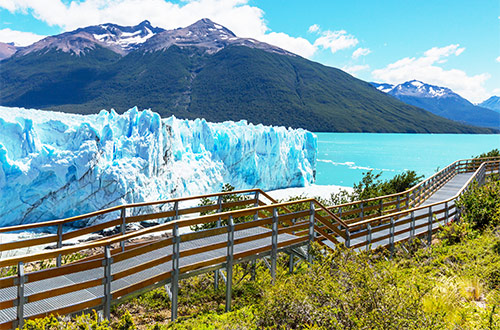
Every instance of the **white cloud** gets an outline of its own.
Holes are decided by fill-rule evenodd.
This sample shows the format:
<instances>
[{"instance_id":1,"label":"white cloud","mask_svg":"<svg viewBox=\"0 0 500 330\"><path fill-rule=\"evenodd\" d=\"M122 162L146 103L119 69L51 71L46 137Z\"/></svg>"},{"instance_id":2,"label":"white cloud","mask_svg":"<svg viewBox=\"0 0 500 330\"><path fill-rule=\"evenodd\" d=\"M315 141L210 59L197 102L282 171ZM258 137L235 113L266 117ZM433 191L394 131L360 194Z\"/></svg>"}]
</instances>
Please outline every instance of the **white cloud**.
<instances>
[{"instance_id":1,"label":"white cloud","mask_svg":"<svg viewBox=\"0 0 500 330\"><path fill-rule=\"evenodd\" d=\"M309 33L314 33L319 31L320 29L320 28L318 24L314 24L310 26L308 30Z\"/></svg>"},{"instance_id":2,"label":"white cloud","mask_svg":"<svg viewBox=\"0 0 500 330\"><path fill-rule=\"evenodd\" d=\"M182 1L178 4L163 0L91 0L75 1L67 5L60 0L0 0L0 8L4 8L12 12L32 12L34 17L52 26L59 26L65 31L73 30L80 27L111 22L121 25L134 25L146 19L154 26L170 29L187 26L202 18L208 18L230 29L238 36L252 38L274 44L304 57L311 57L317 48L304 38L296 38L281 32L272 32L267 26L263 17L264 13L260 8L248 4L249 0L190 0Z\"/></svg>"},{"instance_id":3,"label":"white cloud","mask_svg":"<svg viewBox=\"0 0 500 330\"><path fill-rule=\"evenodd\" d=\"M51 26L59 26L64 31L69 31L81 27L111 22L121 25L134 25L146 19L154 26L170 29L187 26L202 18L208 18L232 30L237 36L252 38L273 44L307 58L311 58L319 49L329 49L332 53L355 46L359 42L356 38L343 30L335 31L323 31L314 43L300 37L294 37L282 32L271 31L264 19L264 12L259 8L249 4L250 0L185 0L175 3L170 0L88 0L74 1L68 4L60 0L0 0L0 7L14 13L32 14L35 18L46 23ZM309 33L320 33L320 26L315 24L309 27Z\"/></svg>"},{"instance_id":4,"label":"white cloud","mask_svg":"<svg viewBox=\"0 0 500 330\"><path fill-rule=\"evenodd\" d=\"M369 65L365 64L367 65L360 65L346 66L342 67L342 70L354 76L356 76L356 73L369 69Z\"/></svg>"},{"instance_id":5,"label":"white cloud","mask_svg":"<svg viewBox=\"0 0 500 330\"><path fill-rule=\"evenodd\" d=\"M359 58L361 56L365 56L371 53L371 50L367 48L359 48L355 50L352 55L352 58L355 59Z\"/></svg>"},{"instance_id":6,"label":"white cloud","mask_svg":"<svg viewBox=\"0 0 500 330\"><path fill-rule=\"evenodd\" d=\"M500 63L500 57L499 55L496 59L496 61Z\"/></svg>"},{"instance_id":7,"label":"white cloud","mask_svg":"<svg viewBox=\"0 0 500 330\"><path fill-rule=\"evenodd\" d=\"M318 47L322 47L324 49L330 49L333 54L338 51L356 46L358 44L358 40L353 36L348 34L345 30L333 31L328 30L323 32L321 37L320 37L314 42L314 46Z\"/></svg>"},{"instance_id":8,"label":"white cloud","mask_svg":"<svg viewBox=\"0 0 500 330\"><path fill-rule=\"evenodd\" d=\"M316 51L316 47L307 40L303 38L299 37L295 38L288 35L284 33L271 32L263 35L257 39L259 40L279 47L290 51L294 53L302 56L308 58L312 57Z\"/></svg>"},{"instance_id":9,"label":"white cloud","mask_svg":"<svg viewBox=\"0 0 500 330\"><path fill-rule=\"evenodd\" d=\"M38 35L30 32L24 32L12 30L8 28L0 29L0 42L11 43L9 42L14 42L16 46L26 46L31 44L45 37L45 36Z\"/></svg>"},{"instance_id":10,"label":"white cloud","mask_svg":"<svg viewBox=\"0 0 500 330\"><path fill-rule=\"evenodd\" d=\"M484 73L470 76L465 72L458 69L451 69L447 70L438 65L447 61L448 56L459 56L465 49L456 44L454 44L444 47L435 47L428 50L421 57L406 57L388 65L384 68L375 70L372 73L373 78L378 81L382 81L388 83L397 84L416 79L427 83L450 88L457 93L472 102L476 102L486 98L489 94L486 91L484 84L490 77L489 73Z\"/></svg>"}]
</instances>

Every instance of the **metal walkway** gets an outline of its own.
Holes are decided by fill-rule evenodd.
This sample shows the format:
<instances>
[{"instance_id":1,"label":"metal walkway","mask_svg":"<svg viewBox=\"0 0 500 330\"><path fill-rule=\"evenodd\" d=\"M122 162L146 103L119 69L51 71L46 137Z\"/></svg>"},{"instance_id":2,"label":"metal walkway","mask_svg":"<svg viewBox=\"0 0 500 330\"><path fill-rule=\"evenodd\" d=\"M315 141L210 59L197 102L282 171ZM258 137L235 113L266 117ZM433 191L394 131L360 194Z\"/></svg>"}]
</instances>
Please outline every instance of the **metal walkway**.
<instances>
[{"instance_id":1,"label":"metal walkway","mask_svg":"<svg viewBox=\"0 0 500 330\"><path fill-rule=\"evenodd\" d=\"M313 240L334 249L338 243L356 249L367 249L382 246L393 248L396 243L419 236L425 236L430 240L434 232L443 224L458 218L460 213L454 201L475 182L483 184L487 175L500 172L500 158L476 160L463 160L455 162L411 189L400 193L326 208L313 198L283 203L279 203L259 189L228 192L146 203L124 205L72 218L12 227L0 228L0 233L41 228L51 229L52 234L40 237L0 244L0 252L52 245L55 249L14 257L0 258L0 268L16 266L17 275L0 278L0 330L22 326L24 319L40 317L53 313L64 315L100 308L108 318L112 305L156 287L169 285L172 303L172 319L177 318L178 279L226 269L226 311L231 309L232 264L270 256L269 266L272 278L276 277L277 252L289 253L293 264L293 255L310 260L307 250ZM64 246L70 241L106 229L114 229L114 235L71 246ZM54 267L25 274L25 264L51 260L55 263ZM128 225L151 220L163 221L166 223L134 231L127 231ZM63 265L63 256L89 251L93 254L85 259ZM95 222L95 224L71 231L65 230L66 226L77 221ZM134 240L154 233L162 234L161 238L139 241ZM204 230L192 232L186 231L191 226L209 226ZM240 196L236 200L228 196Z\"/></svg>"},{"instance_id":2,"label":"metal walkway","mask_svg":"<svg viewBox=\"0 0 500 330\"><path fill-rule=\"evenodd\" d=\"M45 299L24 305L24 314L26 318L43 314L69 306L102 298L104 290L103 284L92 287ZM45 292L48 288L52 290L102 278L104 273L104 266L84 271L50 278L30 283L26 283L24 289L27 296ZM172 268L172 260L111 282L111 291L117 291L159 274L169 273ZM172 246L168 246L121 261L111 264L111 274L114 275L142 264L146 261L154 260L172 254ZM207 260L226 257L226 247L179 258L180 268ZM180 243L180 251L190 250L200 246L213 245L226 242L228 235L218 235L210 237ZM270 239L263 238L258 240L234 245L234 253L236 254L251 250L267 247L270 243ZM267 233L271 237L271 230L263 228L252 228L235 232L235 240L255 235ZM0 289L0 302L17 299L17 286ZM17 316L15 307L0 310L0 324L15 320ZM288 234L280 234L278 238L278 243L283 243L295 239L295 236ZM163 284L168 284L171 280L166 280Z\"/></svg>"},{"instance_id":3,"label":"metal walkway","mask_svg":"<svg viewBox=\"0 0 500 330\"><path fill-rule=\"evenodd\" d=\"M380 246L386 246L407 240L416 236L424 236L434 232L435 229L452 219L445 219L438 221L429 221L429 212L428 208L422 208L414 211L413 216L421 219L411 221L411 216L406 216L397 220L404 223L398 227L398 231L406 231L408 232L393 236L393 241L390 240L391 228L384 225L372 226L373 233L371 239L372 242L370 248L376 248ZM466 183L472 177L473 173L461 173L454 177L426 199L421 205L425 206L446 200L454 196ZM445 211L445 204L440 204L435 207L431 213L431 217L436 213L440 213ZM367 237L359 237L350 241L352 245L358 245L364 243ZM448 208L455 208L454 199L448 203ZM411 230L412 226L418 229ZM383 229L379 231L375 231L379 228ZM429 222L431 227L429 228ZM378 240L380 238L384 239ZM331 246L328 241L329 246Z\"/></svg>"}]
</instances>

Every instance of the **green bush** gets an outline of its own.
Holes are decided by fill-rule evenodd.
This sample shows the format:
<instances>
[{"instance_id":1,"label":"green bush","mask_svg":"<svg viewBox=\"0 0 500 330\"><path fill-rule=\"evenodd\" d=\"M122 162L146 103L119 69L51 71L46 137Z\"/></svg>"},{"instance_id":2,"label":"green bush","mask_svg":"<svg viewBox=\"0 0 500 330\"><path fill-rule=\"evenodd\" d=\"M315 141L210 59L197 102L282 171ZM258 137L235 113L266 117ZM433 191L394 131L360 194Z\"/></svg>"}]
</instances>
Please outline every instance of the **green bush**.
<instances>
[{"instance_id":1,"label":"green bush","mask_svg":"<svg viewBox=\"0 0 500 330\"><path fill-rule=\"evenodd\" d=\"M473 229L482 230L488 227L496 227L500 225L500 181L491 181L480 187L475 186L468 192L463 195L457 203L457 205L461 210L461 221L466 221L472 224Z\"/></svg>"},{"instance_id":2,"label":"green bush","mask_svg":"<svg viewBox=\"0 0 500 330\"><path fill-rule=\"evenodd\" d=\"M78 316L76 316L74 320L70 321L64 321L61 317L52 315L42 318L31 320L27 320L24 325L22 329L25 330L109 330L113 329L109 326L109 322L106 320L100 320L98 315L94 310L92 314L85 314Z\"/></svg>"}]
</instances>

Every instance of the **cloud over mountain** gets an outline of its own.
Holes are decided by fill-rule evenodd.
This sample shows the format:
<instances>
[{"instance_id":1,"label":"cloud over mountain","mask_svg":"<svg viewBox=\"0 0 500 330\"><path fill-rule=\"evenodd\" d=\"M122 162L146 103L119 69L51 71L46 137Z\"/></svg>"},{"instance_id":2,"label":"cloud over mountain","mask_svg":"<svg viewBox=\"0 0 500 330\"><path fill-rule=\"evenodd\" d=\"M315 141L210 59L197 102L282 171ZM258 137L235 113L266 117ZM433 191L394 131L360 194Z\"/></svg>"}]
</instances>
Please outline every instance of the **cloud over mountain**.
<instances>
[{"instance_id":1,"label":"cloud over mountain","mask_svg":"<svg viewBox=\"0 0 500 330\"><path fill-rule=\"evenodd\" d=\"M463 97L474 102L484 100L488 95L484 85L485 81L491 76L487 73L473 75L469 75L464 71L456 69L446 69L441 66L446 62L450 56L459 56L466 49L458 44L452 44L444 47L434 47L424 52L423 56L417 57L406 57L388 65L381 69L373 70L372 75L375 80L382 81L393 84L397 84L414 79L423 81L440 86L447 86Z\"/></svg>"}]
</instances>

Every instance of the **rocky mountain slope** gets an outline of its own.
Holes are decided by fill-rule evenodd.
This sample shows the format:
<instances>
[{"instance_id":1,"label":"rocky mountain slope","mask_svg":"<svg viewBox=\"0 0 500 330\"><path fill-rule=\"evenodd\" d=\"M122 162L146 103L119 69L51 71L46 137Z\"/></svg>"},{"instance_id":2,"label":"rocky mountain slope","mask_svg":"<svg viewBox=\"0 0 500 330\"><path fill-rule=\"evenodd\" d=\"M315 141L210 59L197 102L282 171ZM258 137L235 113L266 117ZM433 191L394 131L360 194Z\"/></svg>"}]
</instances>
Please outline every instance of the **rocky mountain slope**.
<instances>
[{"instance_id":1,"label":"rocky mountain slope","mask_svg":"<svg viewBox=\"0 0 500 330\"><path fill-rule=\"evenodd\" d=\"M418 132L487 133L491 130L468 126L439 117L416 107L410 106L380 92L367 83L351 76L341 70L310 61L280 48L251 39L237 37L230 30L207 19L203 19L185 28L166 30L153 27L146 21L132 28L109 24L88 27L46 38L20 50L1 62L2 70L0 77L0 105L48 109L84 114L95 113L104 108L113 108L122 113L131 107L150 108L165 117L172 115L186 119L205 118L210 121L240 120L245 119L253 123L305 128L313 131L368 132Z\"/></svg>"},{"instance_id":2,"label":"rocky mountain slope","mask_svg":"<svg viewBox=\"0 0 500 330\"><path fill-rule=\"evenodd\" d=\"M377 89L394 97L408 104L422 108L443 117L460 122L472 125L495 128L500 128L500 114L484 107L475 105L453 92L450 88L436 86L413 80L397 85L372 83Z\"/></svg>"}]
</instances>

